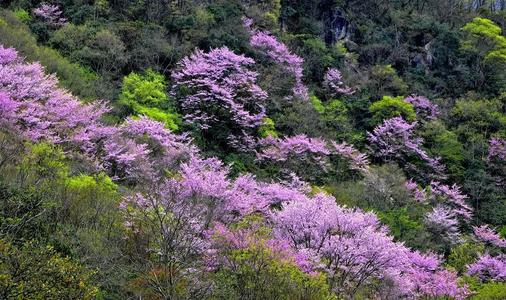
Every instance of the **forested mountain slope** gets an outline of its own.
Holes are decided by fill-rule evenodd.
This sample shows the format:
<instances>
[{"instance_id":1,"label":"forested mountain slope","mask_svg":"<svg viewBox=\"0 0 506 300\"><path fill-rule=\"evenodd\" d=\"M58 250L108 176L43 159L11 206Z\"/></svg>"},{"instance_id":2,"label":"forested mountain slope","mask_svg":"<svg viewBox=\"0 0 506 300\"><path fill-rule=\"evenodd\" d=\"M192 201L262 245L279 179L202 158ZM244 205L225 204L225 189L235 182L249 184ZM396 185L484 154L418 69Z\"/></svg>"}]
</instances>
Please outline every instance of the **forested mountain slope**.
<instances>
[{"instance_id":1,"label":"forested mountain slope","mask_svg":"<svg viewBox=\"0 0 506 300\"><path fill-rule=\"evenodd\" d=\"M212 1L124 0L39 1L2 0L0 11L0 299L506 299L506 1L412 0L381 1L225 0Z\"/></svg>"}]
</instances>

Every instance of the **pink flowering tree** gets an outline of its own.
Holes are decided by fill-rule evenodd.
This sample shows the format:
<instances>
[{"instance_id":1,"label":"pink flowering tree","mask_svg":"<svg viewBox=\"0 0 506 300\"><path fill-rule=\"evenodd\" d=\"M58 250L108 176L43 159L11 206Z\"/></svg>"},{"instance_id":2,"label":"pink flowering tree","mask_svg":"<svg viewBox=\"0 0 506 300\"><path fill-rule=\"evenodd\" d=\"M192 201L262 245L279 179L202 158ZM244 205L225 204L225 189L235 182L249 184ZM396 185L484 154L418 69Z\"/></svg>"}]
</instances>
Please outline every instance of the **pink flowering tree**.
<instances>
[{"instance_id":1,"label":"pink flowering tree","mask_svg":"<svg viewBox=\"0 0 506 300\"><path fill-rule=\"evenodd\" d=\"M262 53L268 58L286 70L295 79L295 83L292 89L294 97L304 100L309 100L308 88L303 84L303 67L304 59L292 53L285 44L281 42L268 31L263 31L252 28L252 20L245 18L244 20L244 26L250 31L250 45L256 50Z\"/></svg>"},{"instance_id":2,"label":"pink flowering tree","mask_svg":"<svg viewBox=\"0 0 506 300\"><path fill-rule=\"evenodd\" d=\"M433 210L426 214L424 222L427 228L431 233L435 239L439 244L443 244L447 243L456 244L461 242L461 234L459 228L459 222L454 212L450 209L444 206L440 205L433 208Z\"/></svg>"},{"instance_id":3,"label":"pink flowering tree","mask_svg":"<svg viewBox=\"0 0 506 300\"><path fill-rule=\"evenodd\" d=\"M117 128L114 134L100 144L96 144L97 148L94 154L102 162L102 166L109 172L114 179L123 181L125 183L136 184L141 183L148 184L156 182L164 179L166 173L179 167L181 163L186 161L193 155L197 153L197 149L190 144L190 140L184 135L178 135L174 134L164 127L163 123L144 117L139 119L134 119L130 118L123 124Z\"/></svg>"},{"instance_id":4,"label":"pink flowering tree","mask_svg":"<svg viewBox=\"0 0 506 300\"><path fill-rule=\"evenodd\" d=\"M331 68L327 70L324 76L323 86L326 88L331 97L335 98L344 95L352 95L355 91L354 89L345 85L343 81L341 72L335 68Z\"/></svg>"},{"instance_id":5,"label":"pink flowering tree","mask_svg":"<svg viewBox=\"0 0 506 300\"><path fill-rule=\"evenodd\" d=\"M445 206L452 211L452 213L462 221L467 222L472 219L473 211L472 207L466 203L467 196L461 192L460 187L455 184L451 186L446 185L436 181L432 181L430 185L431 195L434 202Z\"/></svg>"},{"instance_id":6,"label":"pink flowering tree","mask_svg":"<svg viewBox=\"0 0 506 300\"><path fill-rule=\"evenodd\" d=\"M433 103L427 98L423 96L412 95L405 98L404 101L413 105L413 109L414 108L417 115L418 119L423 121L436 119L439 114L439 110L437 105Z\"/></svg>"},{"instance_id":7,"label":"pink flowering tree","mask_svg":"<svg viewBox=\"0 0 506 300\"><path fill-rule=\"evenodd\" d=\"M427 196L425 190L420 187L416 182L411 179L409 179L405 184L406 189L407 189L415 200L419 203L426 203L427 201Z\"/></svg>"},{"instance_id":8,"label":"pink flowering tree","mask_svg":"<svg viewBox=\"0 0 506 300\"><path fill-rule=\"evenodd\" d=\"M256 83L257 73L250 70L255 60L234 53L227 48L212 49L208 54L198 50L178 63L177 69L172 76L173 81L172 94L178 101L186 122L201 130L208 139L219 139L223 137L225 143L237 149L249 149L254 143L253 136L265 116L265 103L267 95Z\"/></svg>"},{"instance_id":9,"label":"pink flowering tree","mask_svg":"<svg viewBox=\"0 0 506 300\"><path fill-rule=\"evenodd\" d=\"M492 138L489 143L489 146L487 158L488 167L493 173L496 179L497 185L504 188L506 181L506 139L496 138Z\"/></svg>"},{"instance_id":10,"label":"pink flowering tree","mask_svg":"<svg viewBox=\"0 0 506 300\"><path fill-rule=\"evenodd\" d=\"M465 286L459 286L457 275L456 273L443 268L441 258L431 253L423 254L417 251L412 251L408 253L410 264L405 271L409 276L412 284L413 284L411 292L415 298L434 297L434 298L451 296L449 297L456 299L465 299L469 294L469 292Z\"/></svg>"},{"instance_id":11,"label":"pink flowering tree","mask_svg":"<svg viewBox=\"0 0 506 300\"><path fill-rule=\"evenodd\" d=\"M58 6L42 2L37 8L33 9L33 13L36 17L41 19L45 23L52 27L56 28L61 27L67 24L67 19L62 16L62 12Z\"/></svg>"},{"instance_id":12,"label":"pink flowering tree","mask_svg":"<svg viewBox=\"0 0 506 300\"><path fill-rule=\"evenodd\" d=\"M305 180L312 180L321 179L322 175L327 175L332 172L339 172L344 173L350 171L364 174L368 172L369 165L367 157L352 146L345 142L341 143L337 143L333 141L329 143L322 139L318 138L311 138L304 135L298 135L292 137L278 138L270 137L260 140L260 150L257 154L258 161L268 164L277 166L281 172L287 174L294 173Z\"/></svg>"},{"instance_id":13,"label":"pink flowering tree","mask_svg":"<svg viewBox=\"0 0 506 300\"><path fill-rule=\"evenodd\" d=\"M273 237L271 228L267 227L259 215L246 218L238 223L228 227L221 223L217 223L208 233L210 235L211 247L207 253L205 259L207 261L209 269L215 271L225 267L234 269L240 261L234 261L233 253L238 251L258 248L268 250L262 255L267 255L266 259L273 259L297 265L303 272L310 274L314 273L312 264L307 256L297 252L291 247L289 242L285 240L279 239Z\"/></svg>"},{"instance_id":14,"label":"pink flowering tree","mask_svg":"<svg viewBox=\"0 0 506 300\"><path fill-rule=\"evenodd\" d=\"M374 286L379 278L382 283L388 283L388 290L391 296L398 298L425 295L449 296L461 299L465 293L465 288L459 288L456 282L456 274L440 268L438 260L433 260L430 264L419 257L417 258L406 248L402 244L394 242L374 214L337 206L334 198L323 194L319 194L313 197L307 197L302 201L294 201L285 203L281 211L274 212L275 232L279 238L288 240L294 248L312 258L321 261L316 265L326 272L331 286L336 293L352 297L361 288ZM431 285L436 282L441 283L435 286Z\"/></svg>"},{"instance_id":15,"label":"pink flowering tree","mask_svg":"<svg viewBox=\"0 0 506 300\"><path fill-rule=\"evenodd\" d=\"M488 254L483 254L485 255L480 256L476 262L472 264L468 265L468 269L467 274L473 276L477 276L481 280L485 282L489 281L506 282L506 255L503 254L493 257Z\"/></svg>"},{"instance_id":16,"label":"pink flowering tree","mask_svg":"<svg viewBox=\"0 0 506 300\"><path fill-rule=\"evenodd\" d=\"M43 68L39 63L26 63L19 57L14 49L5 48L0 45L0 90L3 94L0 105L0 115L4 115L4 122L9 122L11 126L17 128L20 134L33 141L46 140L69 148L76 147L88 147L89 143L103 138L105 134L110 133L108 129L100 123L101 116L109 110L101 100L88 104L83 104L67 91L59 87L57 78L53 75L46 75ZM80 144L86 141L86 145Z\"/></svg>"},{"instance_id":17,"label":"pink flowering tree","mask_svg":"<svg viewBox=\"0 0 506 300\"><path fill-rule=\"evenodd\" d=\"M428 229L433 235L439 243L449 242L453 244L460 243L461 239L460 227L466 225L472 218L473 214L473 210L471 206L467 204L467 195L463 194L460 189L456 184L449 186L433 180L425 193L425 199L434 206L433 210L425 215L425 223Z\"/></svg>"},{"instance_id":18,"label":"pink flowering tree","mask_svg":"<svg viewBox=\"0 0 506 300\"><path fill-rule=\"evenodd\" d=\"M506 249L506 239L500 237L500 235L487 225L483 225L481 226L475 226L473 227L473 231L476 237L481 241L494 246L500 248Z\"/></svg>"},{"instance_id":19,"label":"pink flowering tree","mask_svg":"<svg viewBox=\"0 0 506 300\"><path fill-rule=\"evenodd\" d=\"M163 124L144 117L128 119L120 126L105 126L99 119L108 110L102 103L84 104L59 87L56 77L45 74L40 64L27 64L20 59L14 50L0 47L0 111L2 130L9 127L19 136L32 141L47 141L60 145L67 153L85 157L94 162L95 171L105 170L117 181L124 183L125 198L120 207L124 215L128 242L134 243L137 265L155 295L165 299L188 299L203 298L210 287L206 276L210 266L207 258L218 253L219 246L238 249L260 245L274 254L275 258L291 264L306 273L325 272L332 290L342 295L354 295L362 288L370 289L371 297L411 298L429 296L446 296L459 299L466 289L457 286L455 274L445 270L431 256L415 255L401 243L395 242L374 214L338 206L334 197L321 193L312 195L308 185L291 172L285 182L263 182L248 173L231 179L229 168L216 158L202 158L186 136L173 134ZM180 69L174 76L175 83L174 92L180 97L182 109L187 109L187 118L207 130L227 127L237 140L245 145L264 110L256 101L266 95L254 83L255 74L246 69L253 61L222 48L208 54L198 51L181 62ZM285 163L292 168L298 167L300 157L318 169L334 165L334 157L344 158L353 170L366 173L368 164L366 157L347 144L328 143L322 140L299 137L270 140L259 154L262 159ZM465 198L457 188L434 183L432 190L440 204L459 218L464 219L471 215L465 205ZM258 240L251 230L235 230L231 226L242 219L257 214L262 215L266 225L272 226L272 237ZM225 236L225 240L215 245L215 232ZM226 257L218 256L215 262L227 265Z\"/></svg>"},{"instance_id":20,"label":"pink flowering tree","mask_svg":"<svg viewBox=\"0 0 506 300\"><path fill-rule=\"evenodd\" d=\"M34 142L47 141L60 145L71 155L85 159L98 169L105 169L114 179L135 182L151 180L161 175L167 170L179 164L181 158L195 152L196 148L190 145L187 137L173 134L160 123L144 117L137 119L129 119L119 127L105 126L100 120L103 114L109 111L102 101L84 104L65 90L59 87L57 78L53 75L46 75L41 65L36 63L28 64L18 57L15 50L0 46L0 115L3 123L13 129L22 136Z\"/></svg>"},{"instance_id":21,"label":"pink flowering tree","mask_svg":"<svg viewBox=\"0 0 506 300\"><path fill-rule=\"evenodd\" d=\"M444 178L444 167L440 162L440 158L431 158L422 147L423 139L415 136L414 129L417 124L416 122L410 123L406 122L402 117L395 117L384 121L383 123L375 127L373 131L367 134L367 138L371 152L375 157L383 161L396 161L409 172L411 172L421 179L439 179Z\"/></svg>"}]
</instances>

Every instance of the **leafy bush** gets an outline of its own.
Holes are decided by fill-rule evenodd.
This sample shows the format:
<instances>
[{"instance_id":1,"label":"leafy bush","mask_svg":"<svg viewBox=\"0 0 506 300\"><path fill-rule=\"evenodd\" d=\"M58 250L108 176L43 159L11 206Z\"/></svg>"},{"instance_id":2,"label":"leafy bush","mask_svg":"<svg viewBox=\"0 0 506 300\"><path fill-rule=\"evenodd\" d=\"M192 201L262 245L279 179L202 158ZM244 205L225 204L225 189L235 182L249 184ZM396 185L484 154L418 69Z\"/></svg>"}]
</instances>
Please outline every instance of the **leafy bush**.
<instances>
[{"instance_id":1,"label":"leafy bush","mask_svg":"<svg viewBox=\"0 0 506 300\"><path fill-rule=\"evenodd\" d=\"M372 116L371 123L373 126L377 125L381 123L385 120L395 117L403 117L407 121L411 122L416 120L416 114L412 104L405 102L402 97L396 97L385 96L380 100L375 102L371 105L369 109Z\"/></svg>"},{"instance_id":2,"label":"leafy bush","mask_svg":"<svg viewBox=\"0 0 506 300\"><path fill-rule=\"evenodd\" d=\"M52 247L46 247L38 245L34 242L27 242L23 245L19 246L14 245L4 240L0 240L0 287L2 298L7 299L21 298L40 299L56 298L61 299L94 299L98 292L98 288L92 284L92 278L94 272L83 267L68 257L63 257L56 253Z\"/></svg>"},{"instance_id":3,"label":"leafy bush","mask_svg":"<svg viewBox=\"0 0 506 300\"><path fill-rule=\"evenodd\" d=\"M131 73L123 79L123 84L119 98L119 104L125 107L127 110L135 115L144 115L154 120L164 123L166 127L174 131L178 129L181 122L180 118L174 109L166 93L166 85L164 76L148 69L144 74Z\"/></svg>"}]
</instances>

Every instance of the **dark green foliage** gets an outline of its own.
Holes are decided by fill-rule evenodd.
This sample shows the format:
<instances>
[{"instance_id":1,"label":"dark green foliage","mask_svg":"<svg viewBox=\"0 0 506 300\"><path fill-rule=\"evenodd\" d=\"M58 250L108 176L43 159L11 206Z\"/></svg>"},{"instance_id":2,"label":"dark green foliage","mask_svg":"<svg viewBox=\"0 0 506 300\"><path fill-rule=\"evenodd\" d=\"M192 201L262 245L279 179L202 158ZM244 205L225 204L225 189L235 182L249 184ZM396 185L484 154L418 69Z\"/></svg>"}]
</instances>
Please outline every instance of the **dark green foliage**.
<instances>
[{"instance_id":1,"label":"dark green foliage","mask_svg":"<svg viewBox=\"0 0 506 300\"><path fill-rule=\"evenodd\" d=\"M459 178L463 175L463 162L464 158L463 153L464 151L462 143L458 140L458 136L453 132L447 129L443 123L439 121L431 121L423 125L423 129L421 130L421 134L425 141L425 144L433 155L441 157L443 162L447 168L448 172L452 177Z\"/></svg>"}]
</instances>

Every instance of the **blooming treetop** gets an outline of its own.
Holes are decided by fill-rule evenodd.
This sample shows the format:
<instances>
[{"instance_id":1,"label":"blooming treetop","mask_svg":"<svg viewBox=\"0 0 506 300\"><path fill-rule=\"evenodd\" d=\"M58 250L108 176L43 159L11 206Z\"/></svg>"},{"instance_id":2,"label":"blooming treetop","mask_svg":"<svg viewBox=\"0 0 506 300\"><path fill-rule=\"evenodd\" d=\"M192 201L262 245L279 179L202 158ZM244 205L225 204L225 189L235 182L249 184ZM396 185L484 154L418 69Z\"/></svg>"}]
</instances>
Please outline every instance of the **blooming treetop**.
<instances>
[{"instance_id":1,"label":"blooming treetop","mask_svg":"<svg viewBox=\"0 0 506 300\"><path fill-rule=\"evenodd\" d=\"M104 103L99 101L89 104L83 104L68 92L58 87L58 81L54 75L46 75L42 66L37 63L27 64L19 57L14 49L5 48L0 44L0 89L3 93L2 106L5 114L10 114L12 124L21 130L25 136L34 141L45 139L58 144L75 143L79 141L97 138L97 134L103 127L98 120L108 110Z\"/></svg>"},{"instance_id":2,"label":"blooming treetop","mask_svg":"<svg viewBox=\"0 0 506 300\"><path fill-rule=\"evenodd\" d=\"M59 27L63 26L67 24L67 19L62 16L62 12L58 6L49 4L44 2L42 2L38 7L33 10L33 13L36 17L40 18L49 25L55 27Z\"/></svg>"},{"instance_id":3,"label":"blooming treetop","mask_svg":"<svg viewBox=\"0 0 506 300\"><path fill-rule=\"evenodd\" d=\"M414 129L417 124L416 122L410 123L406 122L402 117L395 117L386 120L381 124L375 127L373 132L367 132L367 138L369 142L369 147L373 155L383 160L395 160L404 165L409 169L419 174L423 177L429 177L444 178L444 166L440 163L439 158L433 158L428 155L426 151L422 149L423 139L418 137L414 136ZM422 161L431 170L429 172L424 171L409 163L408 157L415 157Z\"/></svg>"},{"instance_id":4,"label":"blooming treetop","mask_svg":"<svg viewBox=\"0 0 506 300\"><path fill-rule=\"evenodd\" d=\"M251 35L250 40L250 45L255 49L261 52L269 58L284 68L295 77L295 84L292 90L294 95L299 98L305 100L309 100L308 90L302 81L303 73L303 67L304 59L292 53L284 43L278 41L270 32L251 28L253 23L251 19L243 18L244 26L249 30Z\"/></svg>"},{"instance_id":5,"label":"blooming treetop","mask_svg":"<svg viewBox=\"0 0 506 300\"><path fill-rule=\"evenodd\" d=\"M351 87L345 86L342 80L342 76L340 71L334 68L329 68L325 74L323 84L326 89L330 92L331 96L336 97L343 94L346 95L350 95L355 92Z\"/></svg>"},{"instance_id":6,"label":"blooming treetop","mask_svg":"<svg viewBox=\"0 0 506 300\"><path fill-rule=\"evenodd\" d=\"M506 255L502 254L495 257L493 257L488 254L483 254L485 255L480 256L478 260L474 263L469 265L467 273L472 276L477 276L483 281L488 281L490 280L502 282L506 281Z\"/></svg>"},{"instance_id":7,"label":"blooming treetop","mask_svg":"<svg viewBox=\"0 0 506 300\"><path fill-rule=\"evenodd\" d=\"M222 131L225 127L230 133L227 138L230 144L237 148L248 148L254 143L252 135L256 128L261 125L265 114L265 103L267 95L256 83L257 73L248 69L255 63L253 59L240 55L235 54L226 47L213 49L208 53L198 50L189 56L180 61L177 69L172 76L174 82L172 92L179 102L186 122L193 124L204 131L212 129Z\"/></svg>"},{"instance_id":8,"label":"blooming treetop","mask_svg":"<svg viewBox=\"0 0 506 300\"><path fill-rule=\"evenodd\" d=\"M311 174L318 174L331 171L333 166L332 163L338 158L346 161L348 168L357 172L364 173L368 172L369 167L369 163L366 155L361 153L352 146L345 142L339 143L332 141L329 143L320 138L311 138L304 135L296 135L296 136L281 138L268 137L260 140L260 150L257 154L257 159L263 162L276 163L280 165L283 171L289 173L294 172L299 176L312 176Z\"/></svg>"},{"instance_id":9,"label":"blooming treetop","mask_svg":"<svg viewBox=\"0 0 506 300\"><path fill-rule=\"evenodd\" d=\"M484 242L489 243L497 247L506 249L506 239L501 238L496 232L487 225L483 225L478 227L474 225L473 229L475 236L480 240Z\"/></svg>"},{"instance_id":10,"label":"blooming treetop","mask_svg":"<svg viewBox=\"0 0 506 300\"><path fill-rule=\"evenodd\" d=\"M417 115L421 120L432 120L436 118L439 114L439 110L437 105L431 102L428 98L421 96L416 95L412 95L405 98L404 101L413 105Z\"/></svg>"}]
</instances>

